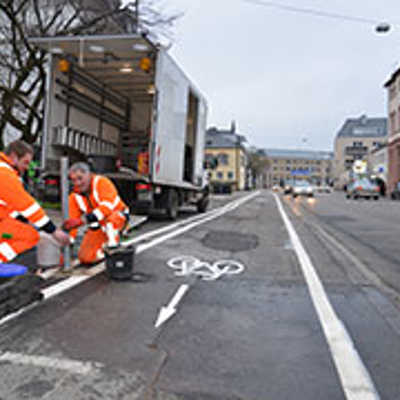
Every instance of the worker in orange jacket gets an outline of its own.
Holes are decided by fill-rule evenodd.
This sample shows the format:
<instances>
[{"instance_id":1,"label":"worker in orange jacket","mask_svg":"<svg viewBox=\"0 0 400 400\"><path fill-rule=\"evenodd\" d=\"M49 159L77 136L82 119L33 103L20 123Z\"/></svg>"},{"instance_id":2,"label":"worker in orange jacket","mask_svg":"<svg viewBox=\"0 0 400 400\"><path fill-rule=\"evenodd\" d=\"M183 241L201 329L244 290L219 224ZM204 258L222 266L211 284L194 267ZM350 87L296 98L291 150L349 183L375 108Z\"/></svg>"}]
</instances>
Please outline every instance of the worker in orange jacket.
<instances>
[{"instance_id":1,"label":"worker in orange jacket","mask_svg":"<svg viewBox=\"0 0 400 400\"><path fill-rule=\"evenodd\" d=\"M69 176L74 186L73 191L69 197L69 208L70 218L64 222L63 228L70 231L71 238L75 239L77 234L77 229L81 226L86 224L88 227L81 244L78 254L78 258L82 264L91 264L104 258L104 251L105 247L118 247L120 240L120 233L127 221L129 214L128 208L119 196L116 188L112 182L106 177L92 173L88 164L79 161L71 166L69 172Z\"/></svg>"},{"instance_id":2,"label":"worker in orange jacket","mask_svg":"<svg viewBox=\"0 0 400 400\"><path fill-rule=\"evenodd\" d=\"M51 235L62 245L68 245L70 241L69 236L64 232L56 227L39 204L25 189L21 178L28 168L33 156L33 148L27 143L21 140L18 140L11 143L5 148L4 152L0 152L0 262L10 262L19 255L35 247L40 238L38 231L43 231Z\"/></svg>"}]
</instances>

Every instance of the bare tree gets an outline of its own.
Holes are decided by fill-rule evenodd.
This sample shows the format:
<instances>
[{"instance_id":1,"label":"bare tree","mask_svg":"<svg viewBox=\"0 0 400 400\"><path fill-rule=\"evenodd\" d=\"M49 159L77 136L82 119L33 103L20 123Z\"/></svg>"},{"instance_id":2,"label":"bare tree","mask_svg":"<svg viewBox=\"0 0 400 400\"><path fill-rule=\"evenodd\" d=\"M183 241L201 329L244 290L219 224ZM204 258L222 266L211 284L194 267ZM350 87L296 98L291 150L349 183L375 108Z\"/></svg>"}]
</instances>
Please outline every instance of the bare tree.
<instances>
[{"instance_id":1,"label":"bare tree","mask_svg":"<svg viewBox=\"0 0 400 400\"><path fill-rule=\"evenodd\" d=\"M259 179L259 177L260 177L265 174L267 170L270 165L270 162L266 156L260 152L256 151L252 151L249 155L249 164L248 166L251 172L252 176L255 181Z\"/></svg>"},{"instance_id":2,"label":"bare tree","mask_svg":"<svg viewBox=\"0 0 400 400\"><path fill-rule=\"evenodd\" d=\"M2 56L0 60L0 148L4 143L4 134L7 128L20 133L22 138L31 144L35 142L43 127L43 100L45 95L46 67L46 51L34 47L29 41L28 37L36 37L101 34L106 33L124 33L145 31L157 36L161 34L169 36L171 27L180 14L168 14L156 9L156 0L141 0L138 10L139 1L128 1L122 6L120 0L1 0L0 5L0 40L2 47Z\"/></svg>"}]
</instances>

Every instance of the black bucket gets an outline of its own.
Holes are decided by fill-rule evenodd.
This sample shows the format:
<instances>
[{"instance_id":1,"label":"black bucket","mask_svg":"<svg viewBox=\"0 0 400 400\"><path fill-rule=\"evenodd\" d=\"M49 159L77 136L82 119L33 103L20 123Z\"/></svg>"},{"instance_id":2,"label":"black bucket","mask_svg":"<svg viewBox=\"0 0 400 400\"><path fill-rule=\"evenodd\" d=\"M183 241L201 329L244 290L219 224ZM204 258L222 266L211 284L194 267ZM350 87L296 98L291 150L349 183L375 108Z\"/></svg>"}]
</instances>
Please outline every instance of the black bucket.
<instances>
[{"instance_id":1,"label":"black bucket","mask_svg":"<svg viewBox=\"0 0 400 400\"><path fill-rule=\"evenodd\" d=\"M119 280L129 280L132 278L134 261L135 249L132 245L124 249L120 249L111 254L106 257L106 268L108 276L112 279Z\"/></svg>"}]
</instances>

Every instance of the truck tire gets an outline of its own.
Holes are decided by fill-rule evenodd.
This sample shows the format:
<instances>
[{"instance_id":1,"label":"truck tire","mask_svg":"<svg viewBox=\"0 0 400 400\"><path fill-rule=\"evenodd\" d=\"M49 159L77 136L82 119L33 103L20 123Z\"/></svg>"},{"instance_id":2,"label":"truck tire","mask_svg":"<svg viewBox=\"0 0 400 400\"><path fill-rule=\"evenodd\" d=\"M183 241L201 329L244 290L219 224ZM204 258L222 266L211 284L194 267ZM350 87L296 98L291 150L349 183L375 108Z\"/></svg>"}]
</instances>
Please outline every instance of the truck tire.
<instances>
[{"instance_id":1,"label":"truck tire","mask_svg":"<svg viewBox=\"0 0 400 400\"><path fill-rule=\"evenodd\" d=\"M205 213L208 207L209 203L209 198L210 197L206 196L202 198L197 202L197 212L200 213Z\"/></svg>"},{"instance_id":2,"label":"truck tire","mask_svg":"<svg viewBox=\"0 0 400 400\"><path fill-rule=\"evenodd\" d=\"M166 214L169 220L176 220L178 216L179 202L178 194L176 190L172 189L171 188L168 192L168 197L166 210Z\"/></svg>"}]
</instances>

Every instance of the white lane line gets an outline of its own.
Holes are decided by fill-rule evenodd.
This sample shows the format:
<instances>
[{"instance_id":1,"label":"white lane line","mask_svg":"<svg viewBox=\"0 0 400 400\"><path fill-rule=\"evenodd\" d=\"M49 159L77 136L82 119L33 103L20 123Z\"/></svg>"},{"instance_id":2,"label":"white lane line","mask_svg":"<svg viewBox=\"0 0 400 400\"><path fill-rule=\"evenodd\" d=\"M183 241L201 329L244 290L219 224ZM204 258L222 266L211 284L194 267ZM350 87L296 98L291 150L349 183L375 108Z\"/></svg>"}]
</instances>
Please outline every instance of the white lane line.
<instances>
[{"instance_id":1,"label":"white lane line","mask_svg":"<svg viewBox=\"0 0 400 400\"><path fill-rule=\"evenodd\" d=\"M220 208L215 213L215 210L209 212L206 216L202 215L203 219L190 224L169 234L142 245L139 245L136 250L136 255L171 238L179 235L199 225L221 216L233 210L244 203L259 195L260 191L258 191L250 195L234 201ZM42 290L43 299L46 300L74 287L83 282L97 275L105 270L105 264L103 263L90 270L91 274L87 275L73 276ZM13 314L7 316L0 320L0 326L20 315L29 309L33 308L34 305L27 306L29 307L24 308ZM129 245L125 243L122 245L126 246Z\"/></svg>"},{"instance_id":2,"label":"white lane line","mask_svg":"<svg viewBox=\"0 0 400 400\"><path fill-rule=\"evenodd\" d=\"M44 356L36 356L10 352L6 352L0 355L0 362L8 362L12 364L31 366L63 370L73 374L86 375L98 372L102 365L98 363L88 362L83 362L74 360L53 358Z\"/></svg>"},{"instance_id":3,"label":"white lane line","mask_svg":"<svg viewBox=\"0 0 400 400\"><path fill-rule=\"evenodd\" d=\"M334 361L347 400L379 400L380 398L370 375L354 345L353 341L350 336L343 323L338 317L329 301L326 293L315 269L293 226L284 210L281 202L275 193L274 196L280 213L292 242L303 272L314 306L316 310Z\"/></svg>"}]
</instances>

